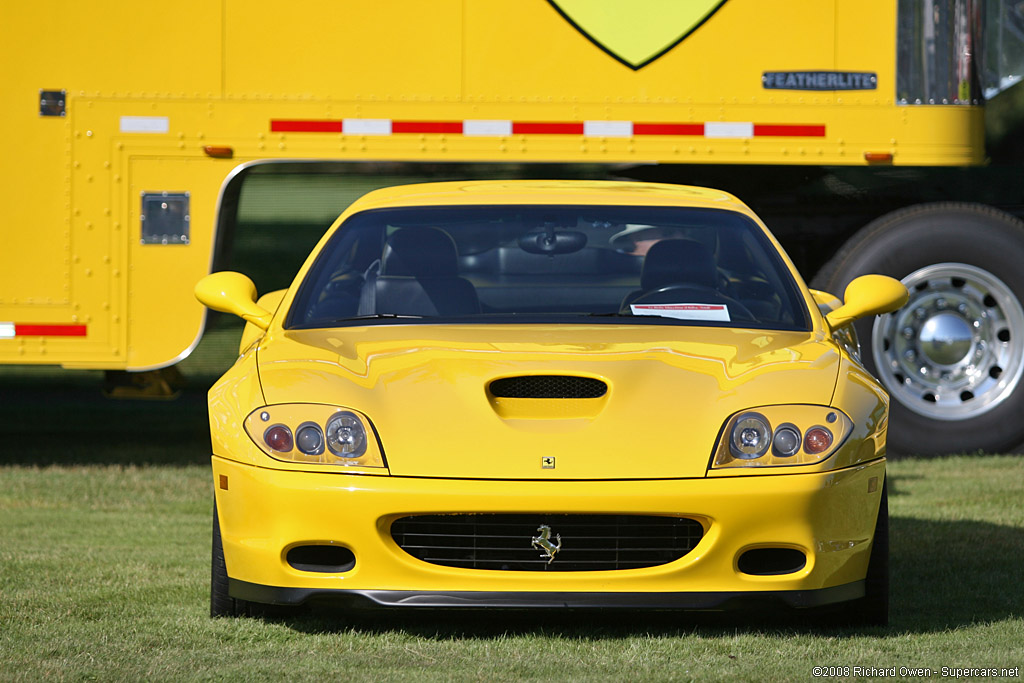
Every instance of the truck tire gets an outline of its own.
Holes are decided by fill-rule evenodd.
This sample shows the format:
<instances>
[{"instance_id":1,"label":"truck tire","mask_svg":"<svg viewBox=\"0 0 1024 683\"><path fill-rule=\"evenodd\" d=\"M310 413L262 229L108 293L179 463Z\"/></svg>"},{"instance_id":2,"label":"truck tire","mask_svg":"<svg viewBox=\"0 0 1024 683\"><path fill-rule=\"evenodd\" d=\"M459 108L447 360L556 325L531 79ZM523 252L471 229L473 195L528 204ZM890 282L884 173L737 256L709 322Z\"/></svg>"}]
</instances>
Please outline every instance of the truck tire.
<instances>
[{"instance_id":1,"label":"truck tire","mask_svg":"<svg viewBox=\"0 0 1024 683\"><path fill-rule=\"evenodd\" d=\"M859 274L879 273L900 279L911 291L908 305L894 313L858 321L855 325L861 344L864 365L883 382L891 397L888 445L897 454L934 454L977 451L1002 452L1024 442L1024 385L1021 381L1024 356L1024 222L987 206L959 203L915 205L880 217L856 233L816 275L813 286L841 297L848 283Z\"/></svg>"}]
</instances>

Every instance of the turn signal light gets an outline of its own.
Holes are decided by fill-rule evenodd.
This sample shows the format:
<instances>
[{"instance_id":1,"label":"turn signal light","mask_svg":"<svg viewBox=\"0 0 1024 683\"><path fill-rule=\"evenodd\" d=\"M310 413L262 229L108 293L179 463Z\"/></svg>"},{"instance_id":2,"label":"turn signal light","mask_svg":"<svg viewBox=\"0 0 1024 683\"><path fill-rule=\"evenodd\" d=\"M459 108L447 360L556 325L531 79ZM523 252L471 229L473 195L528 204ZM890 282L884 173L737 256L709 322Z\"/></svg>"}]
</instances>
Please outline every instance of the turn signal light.
<instances>
[{"instance_id":1,"label":"turn signal light","mask_svg":"<svg viewBox=\"0 0 1024 683\"><path fill-rule=\"evenodd\" d=\"M831 445L833 441L833 435L827 428L816 426L808 430L804 439L804 450L810 454L817 454L825 452Z\"/></svg>"},{"instance_id":2,"label":"turn signal light","mask_svg":"<svg viewBox=\"0 0 1024 683\"><path fill-rule=\"evenodd\" d=\"M267 446L279 453L287 453L291 451L293 447L293 440L291 432L285 425L275 424L268 428L265 432L263 438Z\"/></svg>"}]
</instances>

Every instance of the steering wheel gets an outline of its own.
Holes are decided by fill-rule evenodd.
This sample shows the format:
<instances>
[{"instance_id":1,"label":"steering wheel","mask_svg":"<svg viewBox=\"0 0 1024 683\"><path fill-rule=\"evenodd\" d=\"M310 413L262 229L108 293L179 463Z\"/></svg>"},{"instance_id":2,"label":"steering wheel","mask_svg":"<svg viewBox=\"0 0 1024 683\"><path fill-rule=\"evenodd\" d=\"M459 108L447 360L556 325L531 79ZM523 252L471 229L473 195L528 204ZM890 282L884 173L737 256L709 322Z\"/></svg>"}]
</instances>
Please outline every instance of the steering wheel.
<instances>
[{"instance_id":1,"label":"steering wheel","mask_svg":"<svg viewBox=\"0 0 1024 683\"><path fill-rule=\"evenodd\" d=\"M722 304L727 306L731 320L738 320L758 321L748 308L738 301L721 293L712 287L693 284L677 284L664 286L657 289L645 292L626 305L645 304L691 303L700 304Z\"/></svg>"}]
</instances>

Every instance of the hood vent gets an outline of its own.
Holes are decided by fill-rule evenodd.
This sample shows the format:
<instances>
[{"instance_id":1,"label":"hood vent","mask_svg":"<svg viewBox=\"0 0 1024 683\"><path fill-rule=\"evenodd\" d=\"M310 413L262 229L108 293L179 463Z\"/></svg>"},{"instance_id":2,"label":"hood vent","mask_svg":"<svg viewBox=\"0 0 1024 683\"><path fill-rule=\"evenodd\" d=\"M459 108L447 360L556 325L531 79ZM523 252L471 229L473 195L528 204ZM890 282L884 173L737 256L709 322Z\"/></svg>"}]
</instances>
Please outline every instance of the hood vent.
<instances>
[{"instance_id":1,"label":"hood vent","mask_svg":"<svg viewBox=\"0 0 1024 683\"><path fill-rule=\"evenodd\" d=\"M494 397L501 398L545 399L591 399L603 397L608 392L606 383L598 379L586 377L553 375L533 375L498 379L490 383L489 390Z\"/></svg>"}]
</instances>

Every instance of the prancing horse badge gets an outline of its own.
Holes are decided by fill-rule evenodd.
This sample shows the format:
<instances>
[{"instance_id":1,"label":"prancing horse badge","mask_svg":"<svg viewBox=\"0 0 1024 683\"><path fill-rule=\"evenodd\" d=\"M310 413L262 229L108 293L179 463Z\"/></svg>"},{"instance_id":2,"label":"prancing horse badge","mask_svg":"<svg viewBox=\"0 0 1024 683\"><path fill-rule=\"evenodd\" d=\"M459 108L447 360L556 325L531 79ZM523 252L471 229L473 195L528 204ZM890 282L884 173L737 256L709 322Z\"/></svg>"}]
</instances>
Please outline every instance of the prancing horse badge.
<instances>
[{"instance_id":1,"label":"prancing horse badge","mask_svg":"<svg viewBox=\"0 0 1024 683\"><path fill-rule=\"evenodd\" d=\"M556 553L560 551L562 545L560 535L555 533L555 542L550 541L552 533L549 526L545 524L540 526L537 531L539 535L536 537L532 537L532 546L539 550L543 550L542 559L547 559L549 566L555 558Z\"/></svg>"}]
</instances>

